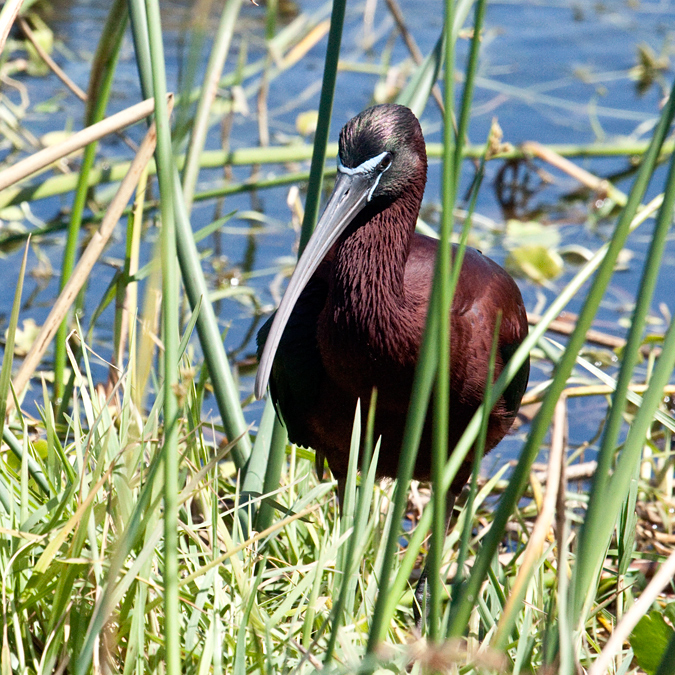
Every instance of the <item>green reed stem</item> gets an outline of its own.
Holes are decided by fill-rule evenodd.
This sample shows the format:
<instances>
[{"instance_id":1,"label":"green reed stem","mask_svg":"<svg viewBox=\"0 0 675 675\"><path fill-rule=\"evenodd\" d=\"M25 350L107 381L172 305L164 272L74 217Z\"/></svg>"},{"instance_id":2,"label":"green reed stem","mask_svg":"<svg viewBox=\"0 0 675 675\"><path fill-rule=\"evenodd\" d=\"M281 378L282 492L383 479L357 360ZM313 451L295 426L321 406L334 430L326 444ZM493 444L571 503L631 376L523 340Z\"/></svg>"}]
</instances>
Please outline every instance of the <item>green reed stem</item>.
<instances>
[{"instance_id":1,"label":"green reed stem","mask_svg":"<svg viewBox=\"0 0 675 675\"><path fill-rule=\"evenodd\" d=\"M556 366L555 375L536 417L514 473L494 515L492 526L484 539L469 579L462 591L450 620L449 633L450 637L458 637L463 633L491 561L500 543L508 519L528 480L530 466L536 457L547 432L559 397L576 362L576 357L585 340L586 333L592 322L613 272L615 261L630 231L630 226L647 186L672 117L674 93L665 109L630 194L628 202L616 227L611 240L603 254L596 277L587 297L573 333L562 357ZM525 348L529 349L534 330L513 356L508 365L496 383L491 400L488 405L492 406L503 391L503 382L513 376L514 369L522 364ZM477 430L473 420L467 429L466 442ZM465 444L462 451L469 451Z\"/></svg>"},{"instance_id":2,"label":"green reed stem","mask_svg":"<svg viewBox=\"0 0 675 675\"><path fill-rule=\"evenodd\" d=\"M274 428L274 423L277 418L272 400L268 399L266 403L253 446L247 465L244 480L240 480L242 495L252 494L257 496L263 493L263 487L265 478L266 468L269 458L270 447Z\"/></svg>"},{"instance_id":3,"label":"green reed stem","mask_svg":"<svg viewBox=\"0 0 675 675\"><path fill-rule=\"evenodd\" d=\"M251 450L251 444L241 406L238 391L230 368L213 307L209 299L209 292L193 236L189 216L182 196L183 192L176 166L181 162L173 162L173 204L177 242L177 253L187 297L192 308L202 305L197 320L197 329L201 345L214 389L214 394L227 436L238 441L232 451L232 458L238 469L245 469ZM152 81L148 81L149 68L147 35L142 24L136 24L136 17L145 17L145 8L141 2L133 4L131 14L133 31L143 92L147 95L152 95Z\"/></svg>"},{"instance_id":4,"label":"green reed stem","mask_svg":"<svg viewBox=\"0 0 675 675\"><path fill-rule=\"evenodd\" d=\"M148 22L145 3L138 0L129 1L129 11L131 22L132 35L134 43L135 59L139 73L139 77L143 99L145 100L153 96L152 75L152 63L149 39L147 28ZM153 164L152 172L157 172Z\"/></svg>"},{"instance_id":5,"label":"green reed stem","mask_svg":"<svg viewBox=\"0 0 675 675\"><path fill-rule=\"evenodd\" d=\"M275 416L264 479L262 494L268 494L279 488L281 475L286 456L287 432L282 422ZM260 507L255 524L256 531L263 531L271 526L274 518L275 510L273 506L264 500ZM267 403L272 404L269 398Z\"/></svg>"},{"instance_id":6,"label":"green reed stem","mask_svg":"<svg viewBox=\"0 0 675 675\"><path fill-rule=\"evenodd\" d=\"M224 165L233 166L256 164L275 164L308 160L312 157L313 146L301 144L288 146L262 148L256 147L231 150L205 150L200 157L200 168L219 168ZM52 176L42 181L7 188L0 193L0 208L25 201L32 201L70 192L76 188L78 177L72 174ZM638 142L627 145L592 144L586 145L568 145L550 144L545 147L565 157L576 157L585 158L619 156L640 156L646 152L647 143ZM131 162L111 160L105 168L95 167L91 170L88 183L90 187L98 184L119 181L126 175ZM485 154L486 145L472 145L463 147L462 155L466 159L478 159ZM521 159L529 156L517 147L491 157L491 159ZM442 144L428 143L426 152L430 158L442 157ZM673 152L673 142L664 143L659 161L666 159ZM252 190L266 187L266 178L255 182L243 184ZM326 153L328 159L337 155L337 143L328 143ZM179 168L184 166L184 157L179 156L174 159ZM279 176L280 181L293 182L289 177L295 174ZM149 173L153 175L157 171L154 163L149 163ZM297 180L305 181L305 172Z\"/></svg>"},{"instance_id":7,"label":"green reed stem","mask_svg":"<svg viewBox=\"0 0 675 675\"><path fill-rule=\"evenodd\" d=\"M599 572L600 559L600 549L604 550L609 542L607 534L612 532L618 511L609 508L606 496L609 492L610 482L613 487L618 481L616 474L612 478L612 468L619 437L624 421L624 414L628 390L638 358L651 301L661 267L661 262L672 221L673 208L675 204L675 160L671 160L662 203L650 244L626 345L622 352L622 361L610 412L605 428L597 460L598 466L593 478L588 509L579 537L577 561L573 574L571 600L571 620L573 624L581 623L589 608L589 592ZM675 114L675 87L653 137L653 145L645 156L645 162L654 161L660 149L658 142L667 134ZM636 184L640 180L644 191L651 175L641 168ZM639 459L640 446L632 457L633 463ZM631 455L624 445L622 460ZM611 495L624 494L623 488L620 493L612 491Z\"/></svg>"},{"instance_id":8,"label":"green reed stem","mask_svg":"<svg viewBox=\"0 0 675 675\"><path fill-rule=\"evenodd\" d=\"M480 49L480 38L485 14L486 0L477 0L475 8L473 35L466 71L465 83L462 98L462 106L458 122L457 141L454 161L455 195L458 188L461 171L462 160L464 156L464 149L471 113L471 109Z\"/></svg>"},{"instance_id":9,"label":"green reed stem","mask_svg":"<svg viewBox=\"0 0 675 675\"><path fill-rule=\"evenodd\" d=\"M452 28L454 21L454 0L445 0L445 77L444 114L442 192L441 196L443 213L436 263L440 287L437 306L432 310L439 314L437 346L438 358L433 414L433 434L431 475L434 487L433 492L432 538L427 565L430 591L429 628L431 640L438 641L440 634L441 604L444 587L440 574L446 529L446 492L442 488L442 475L448 456L448 444L450 393L450 323L449 319L454 289L450 289L451 267L451 235L454 219L454 208L458 178L454 169L456 148L461 142L461 138L455 138L453 127L454 103L454 60L455 42L452 35Z\"/></svg>"},{"instance_id":10,"label":"green reed stem","mask_svg":"<svg viewBox=\"0 0 675 675\"><path fill-rule=\"evenodd\" d=\"M464 565L468 556L469 544L473 527L473 512L475 497L478 491L478 476L485 449L489 421L490 411L486 405L484 407L479 435L476 444L469 493L464 509L465 513L464 527L461 534L459 551L457 559L457 566L456 579L453 585L453 599L456 595L464 579ZM486 400L490 398L495 369L496 359L501 321L501 311L496 322L488 365L486 385Z\"/></svg>"},{"instance_id":11,"label":"green reed stem","mask_svg":"<svg viewBox=\"0 0 675 675\"><path fill-rule=\"evenodd\" d=\"M227 0L224 5L216 36L213 43L202 86L202 94L199 100L195 116L183 174L183 191L187 213L191 211L192 203L200 165L200 156L203 150L208 132L210 111L218 89L218 83L228 54L238 15L242 4L242 0Z\"/></svg>"},{"instance_id":12,"label":"green reed stem","mask_svg":"<svg viewBox=\"0 0 675 675\"><path fill-rule=\"evenodd\" d=\"M127 4L125 0L114 0L106 21L94 60L88 94L85 122L86 127L104 119L121 44L128 18ZM80 171L77 177L77 187L74 199L62 265L59 290L62 291L71 276L75 265L81 225L89 188L89 174L93 168L98 143L94 142L86 147ZM63 379L66 362L66 347L65 343L68 329L68 322L65 318L58 330L55 340L54 371L55 378L54 383L55 398L58 405L63 394Z\"/></svg>"},{"instance_id":13,"label":"green reed stem","mask_svg":"<svg viewBox=\"0 0 675 675\"><path fill-rule=\"evenodd\" d=\"M346 0L333 0L330 28L328 38L320 100L317 128L315 134L310 171L310 175L299 247L299 255L301 255L316 225L319 210L327 145L330 128L335 87L346 4Z\"/></svg>"},{"instance_id":14,"label":"green reed stem","mask_svg":"<svg viewBox=\"0 0 675 675\"><path fill-rule=\"evenodd\" d=\"M319 108L319 117L314 142L309 177L309 181L298 254L301 255L314 229L317 220L323 181L325 160L332 113L332 109L346 3L346 0L334 0L327 46ZM284 458L280 430L276 430L276 445L268 450L273 453L270 479L275 475ZM265 515L265 521L270 517L268 510ZM270 28L268 23L268 37Z\"/></svg>"},{"instance_id":15,"label":"green reed stem","mask_svg":"<svg viewBox=\"0 0 675 675\"><path fill-rule=\"evenodd\" d=\"M197 329L204 356L214 390L214 394L228 439L238 439L231 452L232 458L237 468L244 469L249 458L251 450L251 443L240 402L238 389L231 371L213 307L209 299L209 290L205 279L184 201L178 171L174 170L173 184L174 188L174 203L176 218L176 232L178 239L178 259L185 288L190 304L193 309L201 302L201 308L197 321Z\"/></svg>"},{"instance_id":16,"label":"green reed stem","mask_svg":"<svg viewBox=\"0 0 675 675\"><path fill-rule=\"evenodd\" d=\"M418 361L413 382L411 399L403 438L392 508L392 523L400 522L406 506L408 488L413 472L430 397L436 374L440 348L436 341L439 331L439 297L440 272L438 263L435 269L427 319ZM398 533L393 526L386 543L381 567L379 591L374 610L366 653L372 654L383 639L387 627L391 604L387 600L395 553L398 545ZM434 489L439 491L439 497L435 512L436 533L440 527L439 509L441 497L446 494L450 484L447 466ZM452 298L458 278L458 274L454 274L448 295ZM427 99L434 82L425 79ZM461 265L462 247L459 248L454 266ZM454 183L451 191L454 197L457 182L453 175L446 178ZM449 97L450 106L446 104L446 114L452 114L453 98ZM440 576L431 571L429 576L437 578L440 584ZM464 90L468 97L472 89L468 88ZM445 502L440 510L445 516ZM461 12L466 11L466 4L462 4ZM451 167L454 162L448 161L446 166ZM444 213L448 213L447 207L444 203ZM446 532L444 518L442 531ZM463 106L471 105L463 100ZM453 150L462 144L453 145ZM446 88L446 98L450 94ZM453 69L446 66L447 72ZM470 70L467 77L472 77ZM452 129L451 123L446 128ZM447 192L446 184L443 189Z\"/></svg>"},{"instance_id":17,"label":"green reed stem","mask_svg":"<svg viewBox=\"0 0 675 675\"><path fill-rule=\"evenodd\" d=\"M391 511L391 529L386 541L380 574L379 590L371 623L367 648L367 654L373 654L384 638L388 625L385 621L387 614L387 599L391 582L390 577L398 544L398 529L395 524L400 523L404 513L407 501L409 484L412 477L432 388L436 376L438 352L436 342L439 320L437 312L429 311L418 362L413 382L411 399L406 422ZM439 271L436 269L429 306L430 310L437 306L438 285L435 281Z\"/></svg>"},{"instance_id":18,"label":"green reed stem","mask_svg":"<svg viewBox=\"0 0 675 675\"><path fill-rule=\"evenodd\" d=\"M173 182L174 167L172 153L170 122L166 105L167 91L159 0L146 0L147 24L150 49L157 135L156 159L161 201L162 314L164 349L163 361L164 371L164 555L163 581L164 585L164 638L166 675L181 675L180 609L178 595L178 490L178 406L175 389L178 382L177 368L179 337L179 298Z\"/></svg>"}]
</instances>

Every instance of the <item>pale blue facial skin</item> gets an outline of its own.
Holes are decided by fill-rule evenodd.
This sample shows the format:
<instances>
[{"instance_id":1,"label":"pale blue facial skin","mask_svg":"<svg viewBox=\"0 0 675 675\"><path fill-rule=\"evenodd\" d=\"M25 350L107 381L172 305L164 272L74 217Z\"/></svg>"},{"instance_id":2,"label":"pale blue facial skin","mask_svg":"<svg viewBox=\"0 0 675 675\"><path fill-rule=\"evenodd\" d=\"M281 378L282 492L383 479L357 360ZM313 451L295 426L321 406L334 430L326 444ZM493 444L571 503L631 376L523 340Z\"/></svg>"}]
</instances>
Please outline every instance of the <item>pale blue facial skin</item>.
<instances>
[{"instance_id":1,"label":"pale blue facial skin","mask_svg":"<svg viewBox=\"0 0 675 675\"><path fill-rule=\"evenodd\" d=\"M367 160L360 165L354 168L348 168L343 165L340 157L338 155L338 172L351 176L359 174L367 174L374 173L377 167L382 160L388 154L387 150L374 157ZM378 172L375 182L367 195L367 202L371 200L373 194L379 183L380 179L384 172L390 168L392 162L380 172Z\"/></svg>"},{"instance_id":2,"label":"pale blue facial skin","mask_svg":"<svg viewBox=\"0 0 675 675\"><path fill-rule=\"evenodd\" d=\"M390 153L385 151L354 168L346 168L338 157L338 174L334 189L314 232L307 245L295 269L272 323L260 360L255 386L255 395L259 400L264 395L272 368L275 355L284 330L298 298L314 272L332 246L357 214L371 199L383 175L390 167L392 163L380 168L381 161Z\"/></svg>"}]
</instances>

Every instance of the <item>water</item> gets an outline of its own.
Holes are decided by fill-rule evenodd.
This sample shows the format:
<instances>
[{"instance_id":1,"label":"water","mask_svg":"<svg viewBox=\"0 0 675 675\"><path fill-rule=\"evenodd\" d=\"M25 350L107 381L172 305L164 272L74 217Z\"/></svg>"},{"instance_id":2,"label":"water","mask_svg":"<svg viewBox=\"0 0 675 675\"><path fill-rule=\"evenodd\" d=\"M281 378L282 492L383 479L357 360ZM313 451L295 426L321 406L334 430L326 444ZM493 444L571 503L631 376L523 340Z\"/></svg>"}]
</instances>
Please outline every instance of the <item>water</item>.
<instances>
[{"instance_id":1,"label":"water","mask_svg":"<svg viewBox=\"0 0 675 675\"><path fill-rule=\"evenodd\" d=\"M637 63L637 47L643 43L657 55L672 56L674 3L520 2L491 2L488 8L469 137L476 144L484 141L495 116L504 131L504 141L580 144L623 137L647 139L672 72L657 73L655 81L641 93L630 73ZM221 251L203 262L208 275L239 279L242 272L277 269L279 259L293 256L296 236L286 202L288 187L228 198L221 211L260 210L269 226L255 237L227 235L204 242L201 249ZM533 213L550 228L559 230L562 244L581 244L594 251L609 237L614 220L596 222L588 213L589 194L576 201L560 201L579 189L574 180L538 162L553 178L553 184L544 184L518 208L521 218ZM326 38L295 66L270 83L268 102L272 144L299 137L294 125L298 113L317 108ZM48 21L62 47L55 57L70 76L86 91L93 53L105 18L105 9L92 0L66 2L58 0ZM81 126L83 106L72 97L54 99L64 90L55 77L16 77L26 88L32 106L23 124L38 137L50 130ZM56 297L64 237L56 234L38 243L30 257L22 319L32 318L41 325ZM364 26L362 4L349 4L343 41L343 60L349 65L376 66L391 43L393 24L384 1L376 4L372 34ZM648 223L628 241L632 256L627 270L614 276L598 318L597 328L621 335L636 291L652 225ZM345 121L371 103L380 76L345 68L338 76L331 140ZM175 90L184 59L192 2L162 3L169 88ZM222 327L229 326L225 347L241 359L255 350L250 337L253 318L250 305L226 297L218 306ZM426 55L442 30L441 2L400 1L411 32ZM245 40L249 62L264 57L264 8L244 3L232 54L236 55ZM141 100L131 40L126 36L109 111L114 112ZM675 243L670 239L653 304L654 330L663 331L663 316L674 310L671 287L675 279ZM121 226L103 260L92 273L86 316L90 315L115 272L109 262L123 258L123 232ZM570 442L580 443L594 435L605 411L604 400L574 404ZM502 163L490 162L477 212L501 226L506 217L493 188ZM248 99L249 113L236 115L230 140L232 148L256 146L258 139L254 94ZM519 279L529 311L554 298L576 271L571 266L547 288ZM433 225L440 192L440 163L431 161L424 211ZM34 218L47 221L71 206L71 194L31 204ZM597 175L612 175L629 166L624 158L574 160ZM428 142L441 142L441 116L435 103L430 101L421 120ZM501 263L506 257L500 237L478 229L478 246ZM273 271L245 281L269 308L274 303L270 288ZM0 270L0 283L14 289L20 256L10 252ZM110 344L112 311L103 315L93 346L103 354ZM214 202L196 204L192 225L196 230L214 220ZM101 145L103 155L117 158L130 155L120 140L112 139ZM158 231L150 227L143 241L143 262L151 258ZM399 37L391 49L391 64L402 64L409 54ZM330 7L305 0L299 8L325 19ZM521 443L520 433L505 440L498 451L512 457ZM0 321L5 327L11 306L11 292L0 297ZM220 183L222 175L219 170L202 173L202 187ZM35 113L35 104L55 99L59 112ZM660 192L665 172L659 171L647 197ZM261 404L252 404L245 412L252 422L260 417ZM241 377L241 398L251 393L252 377ZM250 167L234 168L234 181L248 178ZM137 143L145 130L140 125L127 133ZM208 147L219 148L218 128L209 136ZM547 365L533 371L533 381L546 377ZM463 177L463 189L468 186L472 173L467 162ZM244 228L249 222L236 216L228 225ZM36 275L50 264L55 272L51 278ZM528 168L532 185L541 183L532 165ZM583 291L569 309L579 311ZM18 94L5 87L4 93L16 102ZM459 46L460 60L469 45L465 40ZM622 180L617 185L627 192L631 180ZM263 172L278 172L282 167L263 167ZM218 24L215 14L208 23L212 30ZM209 51L203 50L202 70ZM373 44L363 48L373 34ZM232 56L226 70L234 68Z\"/></svg>"}]
</instances>

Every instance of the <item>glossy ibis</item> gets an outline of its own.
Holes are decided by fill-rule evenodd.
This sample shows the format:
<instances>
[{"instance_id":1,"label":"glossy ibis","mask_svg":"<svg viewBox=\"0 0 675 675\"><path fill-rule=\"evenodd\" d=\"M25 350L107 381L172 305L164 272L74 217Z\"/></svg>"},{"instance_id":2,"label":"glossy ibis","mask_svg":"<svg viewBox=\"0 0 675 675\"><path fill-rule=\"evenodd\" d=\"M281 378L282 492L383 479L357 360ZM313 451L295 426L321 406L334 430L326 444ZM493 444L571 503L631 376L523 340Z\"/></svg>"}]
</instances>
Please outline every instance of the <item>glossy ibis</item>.
<instances>
[{"instance_id":1,"label":"glossy ibis","mask_svg":"<svg viewBox=\"0 0 675 675\"><path fill-rule=\"evenodd\" d=\"M256 397L261 398L269 381L271 395L294 444L314 448L321 477L325 457L342 493L348 465L351 432L357 398L362 399L364 418L373 386L378 392L374 438L381 437L378 475L395 478L415 367L424 328L438 242L414 232L426 182L427 168L426 146L420 126L413 112L402 105L379 105L366 110L347 122L340 133L337 180L315 231L299 261L278 310L258 333L259 368L255 388ZM528 332L526 313L519 289L507 272L475 249L466 249L451 311L451 421L449 448L453 449L483 399L496 320L501 311L495 378ZM485 451L492 449L510 429L528 381L529 362L525 362L490 415ZM431 413L428 415L413 476L420 481L431 478ZM459 492L470 475L472 458L468 456L452 485L451 496Z\"/></svg>"}]
</instances>

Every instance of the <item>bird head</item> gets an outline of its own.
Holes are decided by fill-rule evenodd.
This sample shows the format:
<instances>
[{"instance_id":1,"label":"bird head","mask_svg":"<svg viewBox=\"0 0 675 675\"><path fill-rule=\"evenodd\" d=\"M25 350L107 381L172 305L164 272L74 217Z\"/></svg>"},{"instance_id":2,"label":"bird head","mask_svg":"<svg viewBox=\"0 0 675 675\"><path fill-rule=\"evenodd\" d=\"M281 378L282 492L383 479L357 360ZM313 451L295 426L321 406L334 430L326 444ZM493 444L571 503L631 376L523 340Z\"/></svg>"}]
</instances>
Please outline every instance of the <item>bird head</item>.
<instances>
[{"instance_id":1,"label":"bird head","mask_svg":"<svg viewBox=\"0 0 675 675\"><path fill-rule=\"evenodd\" d=\"M367 109L346 123L340 132L338 162L338 180L343 173L348 176L361 175L371 183L365 197L368 202L381 198L391 202L412 188L424 189L427 167L426 146L420 125L414 113L407 107L396 104L382 104Z\"/></svg>"},{"instance_id":2,"label":"bird head","mask_svg":"<svg viewBox=\"0 0 675 675\"><path fill-rule=\"evenodd\" d=\"M392 104L371 107L350 120L341 130L339 144L338 171L334 188L321 217L298 263L274 318L260 360L255 387L255 395L259 400L264 394L278 345L288 320L299 297L312 275L327 253L360 212L367 208L384 208L393 201L413 195L415 200L420 200L425 187L427 163L425 143L419 123L412 111L404 106Z\"/></svg>"}]
</instances>

